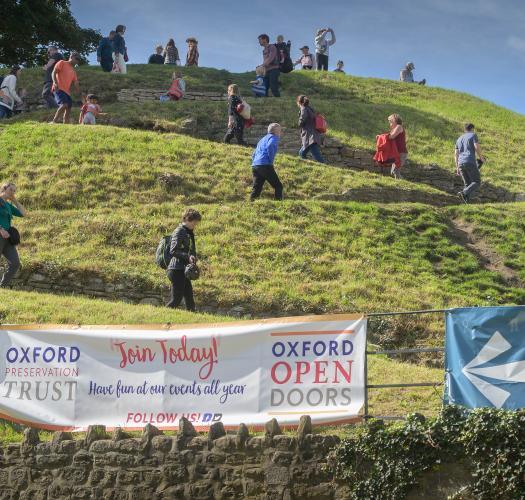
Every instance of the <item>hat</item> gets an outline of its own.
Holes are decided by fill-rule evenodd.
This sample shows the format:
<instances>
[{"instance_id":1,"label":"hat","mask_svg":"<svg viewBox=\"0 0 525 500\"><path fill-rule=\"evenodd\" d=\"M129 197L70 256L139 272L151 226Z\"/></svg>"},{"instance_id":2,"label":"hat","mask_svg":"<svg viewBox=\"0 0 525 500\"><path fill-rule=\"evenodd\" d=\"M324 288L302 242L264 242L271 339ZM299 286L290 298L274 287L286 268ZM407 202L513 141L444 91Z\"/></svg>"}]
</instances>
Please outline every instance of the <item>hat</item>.
<instances>
[{"instance_id":1,"label":"hat","mask_svg":"<svg viewBox=\"0 0 525 500\"><path fill-rule=\"evenodd\" d=\"M412 62L407 62L406 67L408 68L410 67L411 69L415 69L414 63Z\"/></svg>"},{"instance_id":2,"label":"hat","mask_svg":"<svg viewBox=\"0 0 525 500\"><path fill-rule=\"evenodd\" d=\"M186 43L192 42L196 44L198 44L198 43L197 39L193 37L189 37L186 41Z\"/></svg>"},{"instance_id":3,"label":"hat","mask_svg":"<svg viewBox=\"0 0 525 500\"><path fill-rule=\"evenodd\" d=\"M309 47L305 45L305 46L302 47L298 50L302 50L305 49L309 50Z\"/></svg>"}]
</instances>

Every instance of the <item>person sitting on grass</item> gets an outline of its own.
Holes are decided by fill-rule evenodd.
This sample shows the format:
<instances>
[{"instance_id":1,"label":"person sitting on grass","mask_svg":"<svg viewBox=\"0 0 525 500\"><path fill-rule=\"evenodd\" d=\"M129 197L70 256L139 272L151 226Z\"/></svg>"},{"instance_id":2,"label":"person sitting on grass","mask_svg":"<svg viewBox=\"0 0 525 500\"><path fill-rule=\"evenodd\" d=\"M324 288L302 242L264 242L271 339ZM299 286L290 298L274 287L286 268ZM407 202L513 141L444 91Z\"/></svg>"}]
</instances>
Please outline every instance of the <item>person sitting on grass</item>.
<instances>
[{"instance_id":1,"label":"person sitting on grass","mask_svg":"<svg viewBox=\"0 0 525 500\"><path fill-rule=\"evenodd\" d=\"M344 69L343 71L344 63L342 60L338 60L340 61L337 61L336 69L333 71L340 73L345 74L345 73Z\"/></svg>"},{"instance_id":2,"label":"person sitting on grass","mask_svg":"<svg viewBox=\"0 0 525 500\"><path fill-rule=\"evenodd\" d=\"M12 182L8 182L0 186L0 256L3 255L7 260L8 266L0 281L0 288L8 286L20 267L20 262L16 246L20 242L12 240L18 236L14 233L12 223L13 216L20 217L25 217L27 213L24 207L16 200L16 187Z\"/></svg>"},{"instance_id":3,"label":"person sitting on grass","mask_svg":"<svg viewBox=\"0 0 525 500\"><path fill-rule=\"evenodd\" d=\"M316 112L310 105L309 98L304 95L299 95L296 100L297 105L300 109L299 118L299 125L301 133L301 141L302 145L298 155L303 159L306 159L309 152L311 153L315 161L325 164L325 160L321 153L320 147L322 143L322 137L316 128L315 117L316 119Z\"/></svg>"},{"instance_id":4,"label":"person sitting on grass","mask_svg":"<svg viewBox=\"0 0 525 500\"><path fill-rule=\"evenodd\" d=\"M400 81L407 83L416 83L420 85L424 85L426 84L426 80L424 79L418 82L414 80L413 71L415 68L414 64L412 62L408 62L405 66L405 68L401 70L400 75Z\"/></svg>"},{"instance_id":5,"label":"person sitting on grass","mask_svg":"<svg viewBox=\"0 0 525 500\"><path fill-rule=\"evenodd\" d=\"M481 147L473 123L467 123L464 128L464 134L460 136L456 143L455 150L455 154L456 174L461 176L464 183L464 189L457 194L465 204L469 203L472 196L479 188L481 183L480 172L480 167L486 161L481 151Z\"/></svg>"},{"instance_id":6,"label":"person sitting on grass","mask_svg":"<svg viewBox=\"0 0 525 500\"><path fill-rule=\"evenodd\" d=\"M301 47L300 49L302 53L301 57L294 62L294 66L301 65L301 68L305 70L312 70L314 65L314 55L310 54L309 47L305 45L305 46Z\"/></svg>"},{"instance_id":7,"label":"person sitting on grass","mask_svg":"<svg viewBox=\"0 0 525 500\"><path fill-rule=\"evenodd\" d=\"M71 89L71 85L74 84L76 92L80 95L80 88L77 75L74 68L80 61L80 55L76 52L72 52L68 61L62 60L57 62L52 73L54 95L58 108L51 123L58 123L61 115L63 115L63 123L70 123L70 114L72 106Z\"/></svg>"},{"instance_id":8,"label":"person sitting on grass","mask_svg":"<svg viewBox=\"0 0 525 500\"><path fill-rule=\"evenodd\" d=\"M93 94L89 94L86 98L84 103L81 109L79 120L79 124L86 125L96 125L96 117L100 115L103 116L107 113L102 113L102 109L98 103L98 97Z\"/></svg>"},{"instance_id":9,"label":"person sitting on grass","mask_svg":"<svg viewBox=\"0 0 525 500\"><path fill-rule=\"evenodd\" d=\"M228 128L223 140L225 143L229 144L234 137L235 137L239 145L246 145L244 138L244 127L245 125L244 120L237 108L242 104L242 100L240 96L240 91L238 85L234 84L228 85Z\"/></svg>"},{"instance_id":10,"label":"person sitting on grass","mask_svg":"<svg viewBox=\"0 0 525 500\"><path fill-rule=\"evenodd\" d=\"M175 71L172 76L172 83L167 93L169 100L177 101L183 98L186 91L186 84L184 80L180 71Z\"/></svg>"},{"instance_id":11,"label":"person sitting on grass","mask_svg":"<svg viewBox=\"0 0 525 500\"><path fill-rule=\"evenodd\" d=\"M255 97L265 97L266 93L266 86L264 80L265 73L264 66L260 65L256 67L256 79L249 82L252 86L252 91Z\"/></svg>"},{"instance_id":12,"label":"person sitting on grass","mask_svg":"<svg viewBox=\"0 0 525 500\"><path fill-rule=\"evenodd\" d=\"M250 200L251 202L260 197L265 182L267 182L274 188L275 194L274 193L275 200L283 200L283 186L274 168L274 160L277 153L280 138L282 134L282 127L277 123L273 123L268 126L268 133L261 139L260 139L252 156L252 163L253 185Z\"/></svg>"},{"instance_id":13,"label":"person sitting on grass","mask_svg":"<svg viewBox=\"0 0 525 500\"><path fill-rule=\"evenodd\" d=\"M173 233L171 238L170 253L172 257L168 266L167 275L171 283L171 297L166 306L170 308L175 308L179 306L183 297L187 311L195 311L195 305L191 280L186 277L185 268L190 264L196 264L197 258L194 230L202 218L201 214L196 210L192 208L187 208L182 215L182 221Z\"/></svg>"}]
</instances>

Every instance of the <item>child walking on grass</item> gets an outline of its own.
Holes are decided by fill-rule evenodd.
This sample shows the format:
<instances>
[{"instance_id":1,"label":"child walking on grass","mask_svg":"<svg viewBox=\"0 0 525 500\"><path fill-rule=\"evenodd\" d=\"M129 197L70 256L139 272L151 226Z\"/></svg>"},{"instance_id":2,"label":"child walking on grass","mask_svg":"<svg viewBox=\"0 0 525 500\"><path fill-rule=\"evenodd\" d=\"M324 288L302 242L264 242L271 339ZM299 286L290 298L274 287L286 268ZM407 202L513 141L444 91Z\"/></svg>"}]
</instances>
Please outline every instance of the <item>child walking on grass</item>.
<instances>
[{"instance_id":1,"label":"child walking on grass","mask_svg":"<svg viewBox=\"0 0 525 500\"><path fill-rule=\"evenodd\" d=\"M86 125L96 125L96 116L103 116L107 113L102 113L102 109L98 103L98 97L93 94L89 94L86 98L82 107L79 119L79 124Z\"/></svg>"},{"instance_id":2,"label":"child walking on grass","mask_svg":"<svg viewBox=\"0 0 525 500\"><path fill-rule=\"evenodd\" d=\"M253 81L249 81L252 86L252 91L255 97L266 97L266 86L264 81L265 71L264 66L260 65L256 67L256 79Z\"/></svg>"}]
</instances>

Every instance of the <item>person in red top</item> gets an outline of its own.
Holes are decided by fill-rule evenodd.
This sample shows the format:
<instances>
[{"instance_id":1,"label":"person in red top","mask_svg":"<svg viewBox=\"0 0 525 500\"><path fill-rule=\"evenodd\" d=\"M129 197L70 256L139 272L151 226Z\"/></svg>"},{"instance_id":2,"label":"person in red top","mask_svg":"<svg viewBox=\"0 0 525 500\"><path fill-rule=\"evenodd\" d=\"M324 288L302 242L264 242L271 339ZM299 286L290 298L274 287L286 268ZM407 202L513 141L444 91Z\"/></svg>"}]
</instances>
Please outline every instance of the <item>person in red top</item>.
<instances>
[{"instance_id":1,"label":"person in red top","mask_svg":"<svg viewBox=\"0 0 525 500\"><path fill-rule=\"evenodd\" d=\"M80 62L80 55L76 52L72 52L68 61L62 60L56 63L52 73L53 86L53 90L56 102L59 107L51 123L58 123L59 118L63 113L63 123L69 123L72 104L71 89L72 84L74 84L76 92L80 94L80 89L77 75L75 71L74 66Z\"/></svg>"},{"instance_id":2,"label":"person in red top","mask_svg":"<svg viewBox=\"0 0 525 500\"><path fill-rule=\"evenodd\" d=\"M393 114L388 117L389 126L390 128L389 139L395 141L400 158L400 165L392 164L391 175L398 179L402 178L401 177L400 169L407 163L408 153L406 145L406 137L405 130L402 124L403 123L401 117L397 114Z\"/></svg>"}]
</instances>

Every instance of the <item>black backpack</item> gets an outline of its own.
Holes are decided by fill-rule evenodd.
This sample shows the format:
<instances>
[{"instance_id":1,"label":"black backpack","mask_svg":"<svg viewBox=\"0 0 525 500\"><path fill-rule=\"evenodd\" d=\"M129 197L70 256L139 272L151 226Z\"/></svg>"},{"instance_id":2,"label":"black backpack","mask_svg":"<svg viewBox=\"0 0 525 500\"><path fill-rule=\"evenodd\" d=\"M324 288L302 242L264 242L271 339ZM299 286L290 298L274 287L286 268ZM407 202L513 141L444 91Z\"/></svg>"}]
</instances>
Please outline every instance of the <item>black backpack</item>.
<instances>
[{"instance_id":1,"label":"black backpack","mask_svg":"<svg viewBox=\"0 0 525 500\"><path fill-rule=\"evenodd\" d=\"M295 68L292 61L288 50L286 44L283 43L276 46L278 53L279 65L279 69L281 73L289 73Z\"/></svg>"},{"instance_id":2,"label":"black backpack","mask_svg":"<svg viewBox=\"0 0 525 500\"><path fill-rule=\"evenodd\" d=\"M171 244L171 235L169 235L161 238L156 251L156 261L157 265L163 269L167 269L172 258L170 250Z\"/></svg>"}]
</instances>

